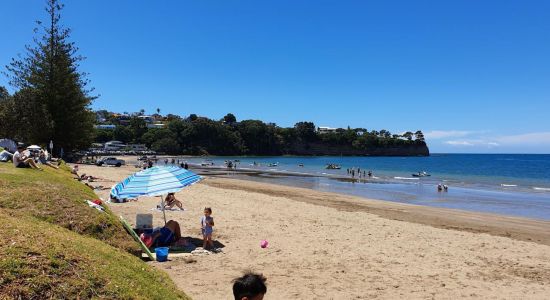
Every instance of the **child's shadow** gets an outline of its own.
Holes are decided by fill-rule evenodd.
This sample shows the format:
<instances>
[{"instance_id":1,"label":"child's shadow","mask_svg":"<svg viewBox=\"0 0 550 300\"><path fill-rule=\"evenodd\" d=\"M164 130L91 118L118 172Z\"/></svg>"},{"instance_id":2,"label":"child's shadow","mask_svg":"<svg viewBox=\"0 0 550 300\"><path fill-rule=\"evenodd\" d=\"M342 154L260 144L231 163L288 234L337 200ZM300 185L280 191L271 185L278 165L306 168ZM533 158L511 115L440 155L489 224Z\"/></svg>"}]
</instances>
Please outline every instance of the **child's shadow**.
<instances>
[{"instance_id":1,"label":"child's shadow","mask_svg":"<svg viewBox=\"0 0 550 300\"><path fill-rule=\"evenodd\" d=\"M188 237L183 237L188 240L194 245L197 247L202 247L203 245L203 239L192 237L186 236ZM213 241L215 249L216 248L223 248L226 246L220 242L216 240Z\"/></svg>"}]
</instances>

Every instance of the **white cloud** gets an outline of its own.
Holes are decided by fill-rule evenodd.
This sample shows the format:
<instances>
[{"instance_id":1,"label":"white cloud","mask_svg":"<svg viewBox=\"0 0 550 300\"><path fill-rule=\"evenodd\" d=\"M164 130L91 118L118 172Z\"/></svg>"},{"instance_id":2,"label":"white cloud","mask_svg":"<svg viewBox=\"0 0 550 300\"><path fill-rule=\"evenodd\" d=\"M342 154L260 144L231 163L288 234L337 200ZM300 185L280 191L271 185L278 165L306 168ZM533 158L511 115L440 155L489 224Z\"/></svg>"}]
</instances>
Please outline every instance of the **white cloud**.
<instances>
[{"instance_id":1,"label":"white cloud","mask_svg":"<svg viewBox=\"0 0 550 300\"><path fill-rule=\"evenodd\" d=\"M485 148L493 148L501 146L500 145L500 144L495 142L484 139L467 139L465 140L457 140L445 141L444 143L448 145L455 146L466 146L470 147L471 146L475 146Z\"/></svg>"},{"instance_id":2,"label":"white cloud","mask_svg":"<svg viewBox=\"0 0 550 300\"><path fill-rule=\"evenodd\" d=\"M452 130L448 131L436 130L431 130L433 131L426 132L424 135L426 139L435 139L454 138L458 138L467 136L475 133L475 131L468 131Z\"/></svg>"},{"instance_id":3,"label":"white cloud","mask_svg":"<svg viewBox=\"0 0 550 300\"><path fill-rule=\"evenodd\" d=\"M458 148L465 147L469 148L474 147L477 149L499 149L500 151L514 149L515 152L519 149L524 149L528 151L527 149L540 148L538 151L542 149L548 149L550 146L550 132L540 132L512 135L490 136L486 136L480 131L475 135L473 131L468 133L472 136L467 136L463 139L458 139L442 141L443 144Z\"/></svg>"},{"instance_id":4,"label":"white cloud","mask_svg":"<svg viewBox=\"0 0 550 300\"><path fill-rule=\"evenodd\" d=\"M515 135L501 136L494 138L495 141L503 145L534 146L550 146L550 132L538 132L534 133L530 133Z\"/></svg>"},{"instance_id":5,"label":"white cloud","mask_svg":"<svg viewBox=\"0 0 550 300\"><path fill-rule=\"evenodd\" d=\"M505 153L550 153L550 131L542 131L518 134L502 135L497 135L488 131L431 131L436 138L431 140L427 139L429 145L433 152L442 151L455 151L459 152L466 151L470 152ZM448 135L450 138L443 138Z\"/></svg>"},{"instance_id":6,"label":"white cloud","mask_svg":"<svg viewBox=\"0 0 550 300\"><path fill-rule=\"evenodd\" d=\"M453 146L474 146L474 144L470 142L466 141L447 141L443 143Z\"/></svg>"}]
</instances>

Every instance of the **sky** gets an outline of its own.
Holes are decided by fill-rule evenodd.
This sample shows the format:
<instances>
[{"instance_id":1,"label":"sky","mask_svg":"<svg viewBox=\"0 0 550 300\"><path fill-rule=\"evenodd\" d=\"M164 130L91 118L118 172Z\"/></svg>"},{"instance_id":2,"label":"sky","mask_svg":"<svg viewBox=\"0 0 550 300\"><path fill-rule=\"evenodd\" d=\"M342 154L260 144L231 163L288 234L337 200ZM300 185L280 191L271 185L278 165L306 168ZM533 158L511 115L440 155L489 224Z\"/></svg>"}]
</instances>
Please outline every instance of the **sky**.
<instances>
[{"instance_id":1,"label":"sky","mask_svg":"<svg viewBox=\"0 0 550 300\"><path fill-rule=\"evenodd\" d=\"M423 130L432 153L550 153L550 1L486 1L472 0L450 1L348 1L224 0L184 1L89 0L85 1L65 1L61 22L72 30L71 39L80 49L78 53L88 58L80 65L80 71L89 73L88 78L99 96L92 108L121 112L145 111L188 115L193 113L217 120L231 111L239 119L258 119L287 127L301 121L312 121L318 126L385 129L395 133ZM0 31L0 65L3 71L12 58L25 53L25 45L32 45L34 21L47 19L42 0L13 1L1 0L2 8L0 15L3 25ZM0 75L0 83L14 93L5 76Z\"/></svg>"}]
</instances>

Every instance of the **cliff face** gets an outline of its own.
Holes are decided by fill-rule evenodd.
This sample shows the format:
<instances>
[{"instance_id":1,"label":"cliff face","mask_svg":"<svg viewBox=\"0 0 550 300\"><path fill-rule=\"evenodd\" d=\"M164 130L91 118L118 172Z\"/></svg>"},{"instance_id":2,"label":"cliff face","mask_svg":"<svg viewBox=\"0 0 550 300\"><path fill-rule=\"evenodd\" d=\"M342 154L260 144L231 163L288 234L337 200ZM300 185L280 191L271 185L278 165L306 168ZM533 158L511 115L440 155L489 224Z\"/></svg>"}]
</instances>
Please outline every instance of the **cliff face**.
<instances>
[{"instance_id":1,"label":"cliff face","mask_svg":"<svg viewBox=\"0 0 550 300\"><path fill-rule=\"evenodd\" d=\"M397 145L373 147L363 150L348 146L328 146L324 144L318 143L301 144L295 143L289 150L289 155L302 155L306 156L310 155L317 156L341 156L339 155L348 156L429 156L429 150L426 144L424 143L404 145Z\"/></svg>"}]
</instances>

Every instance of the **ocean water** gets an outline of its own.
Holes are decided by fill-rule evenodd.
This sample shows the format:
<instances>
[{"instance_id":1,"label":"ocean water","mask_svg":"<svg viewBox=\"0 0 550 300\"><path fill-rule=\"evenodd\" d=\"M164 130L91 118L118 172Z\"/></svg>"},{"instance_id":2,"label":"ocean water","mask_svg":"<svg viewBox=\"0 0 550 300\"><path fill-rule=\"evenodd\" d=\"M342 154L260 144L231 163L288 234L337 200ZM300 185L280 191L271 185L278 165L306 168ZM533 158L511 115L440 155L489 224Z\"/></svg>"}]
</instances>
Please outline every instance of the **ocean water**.
<instances>
[{"instance_id":1,"label":"ocean water","mask_svg":"<svg viewBox=\"0 0 550 300\"><path fill-rule=\"evenodd\" d=\"M518 216L539 219L550 220L550 155L538 154L433 154L428 157L343 157L335 156L313 157L220 157L182 158L192 164L214 163L214 167L223 167L226 160L239 160L237 168L260 171L262 173L252 176L235 173L229 175L259 181L290 185L390 201ZM367 171L372 169L373 177L354 176L355 181L351 181L351 176L346 171L352 168ZM436 186L440 183L450 186L448 192L438 192ZM431 176L418 178L411 175L420 171L427 171ZM328 163L341 165L341 170L324 169Z\"/></svg>"}]
</instances>

